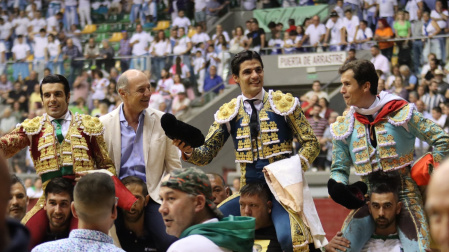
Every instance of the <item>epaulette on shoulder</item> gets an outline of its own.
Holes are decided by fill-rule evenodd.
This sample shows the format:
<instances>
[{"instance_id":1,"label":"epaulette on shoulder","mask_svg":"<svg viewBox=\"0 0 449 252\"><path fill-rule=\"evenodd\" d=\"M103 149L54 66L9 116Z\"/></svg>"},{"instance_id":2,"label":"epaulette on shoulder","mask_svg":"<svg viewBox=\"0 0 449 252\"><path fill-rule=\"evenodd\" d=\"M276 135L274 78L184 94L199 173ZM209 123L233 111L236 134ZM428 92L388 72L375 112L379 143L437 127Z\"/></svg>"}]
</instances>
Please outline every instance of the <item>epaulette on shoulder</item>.
<instances>
[{"instance_id":1,"label":"epaulette on shoulder","mask_svg":"<svg viewBox=\"0 0 449 252\"><path fill-rule=\"evenodd\" d=\"M80 127L86 135L92 136L96 136L101 135L104 133L104 127L98 117L93 117L89 115L80 115L76 114L75 116L75 120L80 123Z\"/></svg>"},{"instance_id":2,"label":"epaulette on shoulder","mask_svg":"<svg viewBox=\"0 0 449 252\"><path fill-rule=\"evenodd\" d=\"M414 104L410 103L409 103L397 111L391 113L388 119L388 122L396 126L402 126L407 123L411 119L413 112L416 108Z\"/></svg>"},{"instance_id":3,"label":"epaulette on shoulder","mask_svg":"<svg viewBox=\"0 0 449 252\"><path fill-rule=\"evenodd\" d=\"M238 97L231 100L230 102L226 103L220 107L218 111L214 114L215 121L221 124L227 123L228 122L232 120L238 113L241 101L241 96L238 96Z\"/></svg>"},{"instance_id":4,"label":"epaulette on shoulder","mask_svg":"<svg viewBox=\"0 0 449 252\"><path fill-rule=\"evenodd\" d=\"M24 131L27 135L34 135L38 134L41 130L43 125L44 125L46 118L46 114L43 116L39 116L35 117L32 119L27 119L22 122L22 123L17 125L18 128L22 127Z\"/></svg>"},{"instance_id":5,"label":"epaulette on shoulder","mask_svg":"<svg viewBox=\"0 0 449 252\"><path fill-rule=\"evenodd\" d=\"M338 116L335 122L330 125L330 130L332 135L334 139L338 140L342 140L346 138L352 133L354 126L354 112L352 108L348 111L344 111L343 116Z\"/></svg>"},{"instance_id":6,"label":"epaulette on shoulder","mask_svg":"<svg viewBox=\"0 0 449 252\"><path fill-rule=\"evenodd\" d=\"M274 93L273 90L269 90L269 97L268 97L271 107L275 113L284 116L288 115L293 113L296 108L296 107L300 105L298 98L292 96L292 94L288 93L285 94L278 90Z\"/></svg>"}]
</instances>

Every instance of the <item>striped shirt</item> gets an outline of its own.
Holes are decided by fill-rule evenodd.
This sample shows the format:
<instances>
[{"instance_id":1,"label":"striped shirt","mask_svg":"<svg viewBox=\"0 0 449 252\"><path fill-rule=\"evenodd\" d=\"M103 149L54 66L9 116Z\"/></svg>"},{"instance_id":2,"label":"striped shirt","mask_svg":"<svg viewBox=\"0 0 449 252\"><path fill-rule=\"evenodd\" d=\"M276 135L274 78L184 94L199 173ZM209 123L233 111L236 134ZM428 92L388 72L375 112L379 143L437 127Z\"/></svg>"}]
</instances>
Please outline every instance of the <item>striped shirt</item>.
<instances>
[{"instance_id":1,"label":"striped shirt","mask_svg":"<svg viewBox=\"0 0 449 252\"><path fill-rule=\"evenodd\" d=\"M328 122L326 119L322 118L316 120L313 117L309 118L308 119L309 123L311 126L316 137L323 137L324 133L324 132L328 126Z\"/></svg>"},{"instance_id":2,"label":"striped shirt","mask_svg":"<svg viewBox=\"0 0 449 252\"><path fill-rule=\"evenodd\" d=\"M445 98L440 94L436 94L432 96L428 93L426 93L421 99L424 103L426 105L426 109L429 113L435 107L436 107L441 103L445 101Z\"/></svg>"}]
</instances>

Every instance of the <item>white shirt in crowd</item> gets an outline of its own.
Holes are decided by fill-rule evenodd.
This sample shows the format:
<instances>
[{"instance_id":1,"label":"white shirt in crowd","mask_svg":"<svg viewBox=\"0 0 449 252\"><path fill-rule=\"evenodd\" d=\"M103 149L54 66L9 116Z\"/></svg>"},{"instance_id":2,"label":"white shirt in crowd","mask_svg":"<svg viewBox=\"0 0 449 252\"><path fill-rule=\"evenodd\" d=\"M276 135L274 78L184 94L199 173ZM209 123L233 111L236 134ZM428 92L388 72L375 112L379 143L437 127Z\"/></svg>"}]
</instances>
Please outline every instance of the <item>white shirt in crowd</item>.
<instances>
[{"instance_id":1,"label":"white shirt in crowd","mask_svg":"<svg viewBox=\"0 0 449 252\"><path fill-rule=\"evenodd\" d=\"M206 0L197 0L193 1L195 2L195 12L198 12L203 11L203 10L206 6Z\"/></svg>"},{"instance_id":2,"label":"white shirt in crowd","mask_svg":"<svg viewBox=\"0 0 449 252\"><path fill-rule=\"evenodd\" d=\"M182 80L183 79L187 77L187 73L191 71L190 70L187 66L188 65L182 64L181 65L181 72L180 76ZM173 77L176 73L176 67L171 67L170 69L170 73L172 74Z\"/></svg>"},{"instance_id":3,"label":"white shirt in crowd","mask_svg":"<svg viewBox=\"0 0 449 252\"><path fill-rule=\"evenodd\" d=\"M367 12L372 13L376 12L376 5L373 6L367 9ZM375 1L377 0L364 0L364 3L367 3L368 5L372 5L377 2Z\"/></svg>"},{"instance_id":4,"label":"white shirt in crowd","mask_svg":"<svg viewBox=\"0 0 449 252\"><path fill-rule=\"evenodd\" d=\"M222 33L226 41L226 42L230 42L230 38L228 32L224 31ZM216 35L215 33L212 37L212 40L215 40L217 38L216 42L215 43L216 46L218 43L217 33Z\"/></svg>"},{"instance_id":5,"label":"white shirt in crowd","mask_svg":"<svg viewBox=\"0 0 449 252\"><path fill-rule=\"evenodd\" d=\"M77 6L77 0L66 0L64 1L66 6Z\"/></svg>"},{"instance_id":6,"label":"white shirt in crowd","mask_svg":"<svg viewBox=\"0 0 449 252\"><path fill-rule=\"evenodd\" d=\"M361 2L361 0L344 0L344 3L348 3L360 6Z\"/></svg>"},{"instance_id":7,"label":"white shirt in crowd","mask_svg":"<svg viewBox=\"0 0 449 252\"><path fill-rule=\"evenodd\" d=\"M130 43L132 43L138 40L139 42L133 45L132 52L133 55L137 55L138 56L146 54L148 52L146 49L151 42L153 41L153 37L149 34L145 32L142 31L141 33L134 33L130 40Z\"/></svg>"},{"instance_id":8,"label":"white shirt in crowd","mask_svg":"<svg viewBox=\"0 0 449 252\"><path fill-rule=\"evenodd\" d=\"M379 5L379 17L394 17L395 13L394 12L394 6L396 6L398 5L397 0L377 0L377 4Z\"/></svg>"},{"instance_id":9,"label":"white shirt in crowd","mask_svg":"<svg viewBox=\"0 0 449 252\"><path fill-rule=\"evenodd\" d=\"M227 51L220 51L222 52L218 53L218 57L221 61L222 62L218 63L217 71L217 75L223 78L224 79L228 76L230 67L230 62L231 56L229 52Z\"/></svg>"},{"instance_id":10,"label":"white shirt in crowd","mask_svg":"<svg viewBox=\"0 0 449 252\"><path fill-rule=\"evenodd\" d=\"M350 20L345 17L343 20L343 25L346 29L347 33L347 41L349 42L353 42L356 31L356 29L360 22L358 17L355 15L353 15L351 19L352 20Z\"/></svg>"},{"instance_id":11,"label":"white shirt in crowd","mask_svg":"<svg viewBox=\"0 0 449 252\"><path fill-rule=\"evenodd\" d=\"M203 32L199 34L198 33L193 35L191 39L192 42L194 46L199 43L201 42L205 43L210 40L210 39L209 35Z\"/></svg>"},{"instance_id":12,"label":"white shirt in crowd","mask_svg":"<svg viewBox=\"0 0 449 252\"><path fill-rule=\"evenodd\" d=\"M166 41L160 40L159 42L153 41L151 44L149 51L150 53L153 52L158 56L162 57L163 56L167 56L164 54L170 54L171 52L171 44L169 39L164 40Z\"/></svg>"},{"instance_id":13,"label":"white shirt in crowd","mask_svg":"<svg viewBox=\"0 0 449 252\"><path fill-rule=\"evenodd\" d=\"M54 57L58 55L59 51L59 46L60 44L59 40L56 39L52 42L47 44L47 49L50 56L50 57Z\"/></svg>"},{"instance_id":14,"label":"white shirt in crowd","mask_svg":"<svg viewBox=\"0 0 449 252\"><path fill-rule=\"evenodd\" d=\"M174 84L172 77L167 79L160 79L158 82L157 86L157 90L158 90L162 92L162 90L169 91Z\"/></svg>"},{"instance_id":15,"label":"white shirt in crowd","mask_svg":"<svg viewBox=\"0 0 449 252\"><path fill-rule=\"evenodd\" d=\"M31 20L30 24L33 28L33 32L36 33L38 33L40 30L41 29L46 27L47 23L45 19L43 18L39 18L41 19L34 18L36 19Z\"/></svg>"},{"instance_id":16,"label":"white shirt in crowd","mask_svg":"<svg viewBox=\"0 0 449 252\"><path fill-rule=\"evenodd\" d=\"M179 16L175 18L172 23L172 27L173 27L177 26L178 28L183 27L184 27L186 33L188 32L188 28L191 24L190 20L186 17L185 16L181 18Z\"/></svg>"},{"instance_id":17,"label":"white shirt in crowd","mask_svg":"<svg viewBox=\"0 0 449 252\"><path fill-rule=\"evenodd\" d=\"M153 92L151 95L149 102L149 107L155 109L155 110L159 110L161 104L165 102L165 100L162 95L158 92Z\"/></svg>"},{"instance_id":18,"label":"white shirt in crowd","mask_svg":"<svg viewBox=\"0 0 449 252\"><path fill-rule=\"evenodd\" d=\"M434 20L441 19L442 19L442 15L435 10L432 10L430 15L431 19L436 19ZM438 20L440 21L436 21L438 25L441 29L445 29L447 26L447 21L445 20ZM442 12L446 17L449 16L449 12L447 10L443 10Z\"/></svg>"},{"instance_id":19,"label":"white shirt in crowd","mask_svg":"<svg viewBox=\"0 0 449 252\"><path fill-rule=\"evenodd\" d=\"M85 7L89 6L90 8L90 0L79 0L79 7Z\"/></svg>"},{"instance_id":20,"label":"white shirt in crowd","mask_svg":"<svg viewBox=\"0 0 449 252\"><path fill-rule=\"evenodd\" d=\"M373 33L371 29L368 27L366 27L365 30L363 30L359 28L357 32L356 39L357 40L364 40L368 38L372 38L373 37ZM365 42L367 43L362 43L358 49L365 50L370 50L370 49L373 44L373 42Z\"/></svg>"},{"instance_id":21,"label":"white shirt in crowd","mask_svg":"<svg viewBox=\"0 0 449 252\"><path fill-rule=\"evenodd\" d=\"M58 26L59 21L56 18L56 16L52 16L48 18L47 19L47 32L53 31L55 28L57 31L59 24Z\"/></svg>"},{"instance_id":22,"label":"white shirt in crowd","mask_svg":"<svg viewBox=\"0 0 449 252\"><path fill-rule=\"evenodd\" d=\"M218 62L213 58L217 58L217 53L213 52L208 52L206 56L206 61L209 61L209 67L212 66L216 66L217 68Z\"/></svg>"},{"instance_id":23,"label":"white shirt in crowd","mask_svg":"<svg viewBox=\"0 0 449 252\"><path fill-rule=\"evenodd\" d=\"M181 92L185 92L185 88L183 84L176 84L172 85L169 91L170 92L172 96L174 96Z\"/></svg>"},{"instance_id":24,"label":"white shirt in crowd","mask_svg":"<svg viewBox=\"0 0 449 252\"><path fill-rule=\"evenodd\" d=\"M189 44L191 41L189 37L185 35L181 38L178 39L176 44L173 49L173 54L178 55L182 54L183 53L187 50L188 46L188 42ZM185 63L187 63L186 61Z\"/></svg>"},{"instance_id":25,"label":"white shirt in crowd","mask_svg":"<svg viewBox=\"0 0 449 252\"><path fill-rule=\"evenodd\" d=\"M203 57L195 57L194 62L193 60L194 68L194 72L195 74L199 74L200 68L206 63ZM203 71L205 71L205 69L200 70Z\"/></svg>"},{"instance_id":26,"label":"white shirt in crowd","mask_svg":"<svg viewBox=\"0 0 449 252\"><path fill-rule=\"evenodd\" d=\"M430 119L438 125L443 128L444 128L445 123L447 118L447 115L444 114L443 113L437 121L435 118L431 117Z\"/></svg>"},{"instance_id":27,"label":"white shirt in crowd","mask_svg":"<svg viewBox=\"0 0 449 252\"><path fill-rule=\"evenodd\" d=\"M272 38L268 41L268 46L271 47L280 48L284 48L284 44L285 44L283 40L279 38L278 39ZM285 52L289 52L293 50L286 50L288 49L292 49L290 48L285 48L284 50ZM276 50L277 52L277 49L273 49Z\"/></svg>"},{"instance_id":28,"label":"white shirt in crowd","mask_svg":"<svg viewBox=\"0 0 449 252\"><path fill-rule=\"evenodd\" d=\"M406 5L405 10L409 12L410 17L409 21L414 21L418 19L417 12L419 8L418 5L418 3L422 2L422 0L409 0Z\"/></svg>"},{"instance_id":29,"label":"white shirt in crowd","mask_svg":"<svg viewBox=\"0 0 449 252\"><path fill-rule=\"evenodd\" d=\"M98 99L96 100L101 100L105 99L105 92L107 85L108 87L110 83L108 79L104 78L102 78L102 79L94 81L92 87L94 89L94 93L92 94L92 98L93 100Z\"/></svg>"},{"instance_id":30,"label":"white shirt in crowd","mask_svg":"<svg viewBox=\"0 0 449 252\"><path fill-rule=\"evenodd\" d=\"M389 75L390 71L389 62L387 58L383 55L380 52L377 56L372 58L371 61L375 67L376 70L380 70L382 71L384 75Z\"/></svg>"},{"instance_id":31,"label":"white shirt in crowd","mask_svg":"<svg viewBox=\"0 0 449 252\"><path fill-rule=\"evenodd\" d=\"M48 39L45 35L45 37L40 37L40 35L36 35L34 38L33 42L34 56L36 58L41 58L45 57L45 48L47 47L48 43Z\"/></svg>"},{"instance_id":32,"label":"white shirt in crowd","mask_svg":"<svg viewBox=\"0 0 449 252\"><path fill-rule=\"evenodd\" d=\"M19 18L15 18L12 22L14 27L16 27L15 30L16 35L27 35L28 33L28 31L27 30L30 25L30 22L28 18L26 17L22 17L24 18L17 17Z\"/></svg>"},{"instance_id":33,"label":"white shirt in crowd","mask_svg":"<svg viewBox=\"0 0 449 252\"><path fill-rule=\"evenodd\" d=\"M306 29L305 34L309 36L309 41L310 45L314 45L318 42L320 41L320 37L326 33L326 29L324 25L320 23L317 27L313 24L309 25L310 26Z\"/></svg>"},{"instance_id":34,"label":"white shirt in crowd","mask_svg":"<svg viewBox=\"0 0 449 252\"><path fill-rule=\"evenodd\" d=\"M295 45L295 41L290 38L288 38L288 40L287 38L283 44L282 44L281 48L282 48L286 45ZM295 51L295 47L285 47L284 50L285 53L290 53L294 51Z\"/></svg>"},{"instance_id":35,"label":"white shirt in crowd","mask_svg":"<svg viewBox=\"0 0 449 252\"><path fill-rule=\"evenodd\" d=\"M6 47L3 41L0 41L0 66L2 63L6 63L4 62L2 62L2 53L5 52L6 52ZM5 60L6 62L6 57L5 56Z\"/></svg>"},{"instance_id":36,"label":"white shirt in crowd","mask_svg":"<svg viewBox=\"0 0 449 252\"><path fill-rule=\"evenodd\" d=\"M0 39L4 40L5 38L6 40L7 36L11 34L12 24L9 22L4 21L6 22L2 25L0 25Z\"/></svg>"},{"instance_id":37,"label":"white shirt in crowd","mask_svg":"<svg viewBox=\"0 0 449 252\"><path fill-rule=\"evenodd\" d=\"M30 50L30 47L24 42L21 44L17 42L12 48L11 50L15 55L15 60L20 60L26 58L27 54Z\"/></svg>"},{"instance_id":38,"label":"white shirt in crowd","mask_svg":"<svg viewBox=\"0 0 449 252\"><path fill-rule=\"evenodd\" d=\"M343 27L343 23L342 19L337 19L336 23L335 21L334 23L332 19L329 19L326 24L326 28L330 30L330 39L329 44L334 45L338 45L336 44L341 43L341 30Z\"/></svg>"}]
</instances>

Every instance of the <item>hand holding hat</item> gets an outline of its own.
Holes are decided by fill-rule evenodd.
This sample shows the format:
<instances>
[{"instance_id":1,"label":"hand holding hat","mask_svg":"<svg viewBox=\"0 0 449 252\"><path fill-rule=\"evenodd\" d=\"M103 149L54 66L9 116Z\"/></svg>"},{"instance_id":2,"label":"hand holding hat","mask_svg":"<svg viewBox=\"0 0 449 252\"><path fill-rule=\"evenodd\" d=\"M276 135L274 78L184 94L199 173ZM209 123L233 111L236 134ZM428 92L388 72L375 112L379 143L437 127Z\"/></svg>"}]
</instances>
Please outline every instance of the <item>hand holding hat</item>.
<instances>
[{"instance_id":1,"label":"hand holding hat","mask_svg":"<svg viewBox=\"0 0 449 252\"><path fill-rule=\"evenodd\" d=\"M168 137L173 140L177 139L184 142L184 146L190 146L193 148L199 147L203 145L205 141L205 138L201 131L193 126L192 126L181 121L177 120L175 116L169 113L167 113L162 116L161 121L161 125L167 136Z\"/></svg>"}]
</instances>

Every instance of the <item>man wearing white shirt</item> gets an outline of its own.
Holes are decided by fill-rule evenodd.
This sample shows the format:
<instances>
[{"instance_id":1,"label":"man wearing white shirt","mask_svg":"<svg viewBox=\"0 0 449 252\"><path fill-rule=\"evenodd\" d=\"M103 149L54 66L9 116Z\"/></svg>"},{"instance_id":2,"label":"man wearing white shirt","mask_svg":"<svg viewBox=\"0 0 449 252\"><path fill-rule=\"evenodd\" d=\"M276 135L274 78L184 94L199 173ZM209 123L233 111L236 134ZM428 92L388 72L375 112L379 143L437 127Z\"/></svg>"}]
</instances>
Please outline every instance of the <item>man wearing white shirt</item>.
<instances>
[{"instance_id":1,"label":"man wearing white shirt","mask_svg":"<svg viewBox=\"0 0 449 252\"><path fill-rule=\"evenodd\" d=\"M32 26L32 32L35 33L39 33L39 32L42 28L46 28L47 24L46 20L43 17L42 19L41 13L40 11L36 11L34 17L34 19L30 21L30 26Z\"/></svg>"},{"instance_id":2,"label":"man wearing white shirt","mask_svg":"<svg viewBox=\"0 0 449 252\"><path fill-rule=\"evenodd\" d=\"M326 26L326 33L324 41L324 46L327 46L327 42L328 40L329 42L329 47L329 51L340 51L341 47L341 42L342 42L341 38L344 37L343 21L339 17L338 13L336 11L332 11L334 12L331 12L330 19L327 21ZM329 36L330 38L330 42L329 40Z\"/></svg>"},{"instance_id":3,"label":"man wearing white shirt","mask_svg":"<svg viewBox=\"0 0 449 252\"><path fill-rule=\"evenodd\" d=\"M358 29L359 24L360 22L358 17L352 14L354 13L350 10L346 10L345 13L345 17L343 20L343 25L346 30L347 34L347 37L345 41L349 44L353 43L355 38L356 32ZM349 45L348 47L347 45L347 50L351 49L354 46Z\"/></svg>"},{"instance_id":4,"label":"man wearing white shirt","mask_svg":"<svg viewBox=\"0 0 449 252\"><path fill-rule=\"evenodd\" d=\"M215 33L212 37L212 41L213 41L216 47L219 42L218 40L220 35L223 35L227 43L231 42L230 41L230 38L228 32L223 30L223 29L222 25L218 24L217 26L216 24L216 35Z\"/></svg>"},{"instance_id":5,"label":"man wearing white shirt","mask_svg":"<svg viewBox=\"0 0 449 252\"><path fill-rule=\"evenodd\" d=\"M29 76L28 62L27 64L26 61L27 59L30 54L30 47L24 42L24 38L22 34L17 37L17 43L13 46L11 50L13 54L13 59L15 62L13 65L13 77L16 81L18 78L20 74L23 80L24 79Z\"/></svg>"},{"instance_id":6,"label":"man wearing white shirt","mask_svg":"<svg viewBox=\"0 0 449 252\"><path fill-rule=\"evenodd\" d=\"M447 10L443 10L443 5L441 0L437 0L435 4L435 9L431 11L430 15L431 19L437 23L443 34L446 27L447 29L447 24L449 13ZM442 58L444 62L446 58L446 38L437 38L440 44L441 52L441 60Z\"/></svg>"},{"instance_id":7,"label":"man wearing white shirt","mask_svg":"<svg viewBox=\"0 0 449 252\"><path fill-rule=\"evenodd\" d=\"M132 48L132 55L135 56L143 56L141 57L134 57L131 62L130 68L134 68L139 70L143 70L147 69L147 57L143 57L148 54L149 43L153 42L153 37L149 34L143 31L142 29L142 25L141 24L137 24L136 29L136 33L131 37L130 41L130 45Z\"/></svg>"},{"instance_id":8,"label":"man wearing white shirt","mask_svg":"<svg viewBox=\"0 0 449 252\"><path fill-rule=\"evenodd\" d=\"M56 15L52 16L51 15L48 19L47 17L47 29L48 33L51 33L55 35L58 33L59 26L59 22L61 22L63 17L63 14L60 12L56 13Z\"/></svg>"},{"instance_id":9,"label":"man wearing white shirt","mask_svg":"<svg viewBox=\"0 0 449 252\"><path fill-rule=\"evenodd\" d=\"M349 11L350 10L355 13L356 13L358 18L361 19L363 19L363 15L361 5L361 0L344 0L344 3L343 8L347 9L347 6L351 6L350 7Z\"/></svg>"},{"instance_id":10,"label":"man wearing white shirt","mask_svg":"<svg viewBox=\"0 0 449 252\"><path fill-rule=\"evenodd\" d=\"M314 15L312 19L312 24L306 29L305 34L305 35L300 43L302 45L307 38L309 39L309 43L315 48L312 49L316 50L319 45L323 42L324 36L326 33L326 27L322 24L320 23L320 19L318 15Z\"/></svg>"},{"instance_id":11,"label":"man wearing white shirt","mask_svg":"<svg viewBox=\"0 0 449 252\"><path fill-rule=\"evenodd\" d=\"M39 73L42 73L44 69L46 64L45 59L45 54L48 42L48 39L46 35L46 31L43 27L37 35L30 35L30 38L33 43L34 54L33 65L33 70L34 70Z\"/></svg>"},{"instance_id":12,"label":"man wearing white shirt","mask_svg":"<svg viewBox=\"0 0 449 252\"><path fill-rule=\"evenodd\" d=\"M27 35L28 33L28 28L30 25L30 23L28 17L26 17L26 15L25 11L20 11L20 16L14 19L12 23L15 30L15 34L18 35Z\"/></svg>"},{"instance_id":13,"label":"man wearing white shirt","mask_svg":"<svg viewBox=\"0 0 449 252\"><path fill-rule=\"evenodd\" d=\"M182 27L178 29L178 36L177 40L173 49L173 53L174 55L178 55L182 57L182 62L185 64L190 64L190 60L189 55L192 48L192 43L190 38L186 35L185 36L186 32L185 29Z\"/></svg>"},{"instance_id":14,"label":"man wearing white shirt","mask_svg":"<svg viewBox=\"0 0 449 252\"><path fill-rule=\"evenodd\" d=\"M389 75L390 73L390 67L388 59L383 55L380 52L380 50L378 46L377 45L373 45L371 48L371 53L373 57L371 60L376 70L381 70L385 76Z\"/></svg>"},{"instance_id":15,"label":"man wearing white shirt","mask_svg":"<svg viewBox=\"0 0 449 252\"><path fill-rule=\"evenodd\" d=\"M191 24L190 20L186 17L185 18L184 10L180 10L178 13L178 17L175 18L172 23L172 27L178 26L176 27L180 28L182 27L186 30L184 31L188 31L188 29Z\"/></svg>"},{"instance_id":16,"label":"man wearing white shirt","mask_svg":"<svg viewBox=\"0 0 449 252\"><path fill-rule=\"evenodd\" d=\"M395 15L395 14L398 10L398 5L397 0L376 0L377 2L377 10L379 13L379 17L381 18L385 18L390 26L391 27L393 27L393 23Z\"/></svg>"},{"instance_id":17,"label":"man wearing white shirt","mask_svg":"<svg viewBox=\"0 0 449 252\"><path fill-rule=\"evenodd\" d=\"M5 46L8 48L10 48L9 46L10 42L9 41L11 37L12 33L12 24L6 20L2 18L0 18L0 40L2 40L5 42Z\"/></svg>"},{"instance_id":18,"label":"man wearing white shirt","mask_svg":"<svg viewBox=\"0 0 449 252\"><path fill-rule=\"evenodd\" d=\"M409 0L406 5L405 8L406 11L408 11L410 16L409 21L411 22L417 20L419 20L417 12L419 11L417 10L422 10L424 6L423 5L423 1L421 0Z\"/></svg>"},{"instance_id":19,"label":"man wearing white shirt","mask_svg":"<svg viewBox=\"0 0 449 252\"><path fill-rule=\"evenodd\" d=\"M361 50L370 50L371 47L373 43L368 42L371 41L373 37L373 33L371 29L368 26L368 25L367 21L363 20L360 23L359 29L358 30L356 34L356 40L353 42L357 43L358 48L356 49Z\"/></svg>"},{"instance_id":20,"label":"man wearing white shirt","mask_svg":"<svg viewBox=\"0 0 449 252\"><path fill-rule=\"evenodd\" d=\"M90 25L92 24L91 15L91 9L90 0L79 0L79 7L80 23L83 28L86 24Z\"/></svg>"},{"instance_id":21,"label":"man wearing white shirt","mask_svg":"<svg viewBox=\"0 0 449 252\"><path fill-rule=\"evenodd\" d=\"M194 48L195 51L199 49L202 50L202 54L205 55L205 50L204 52L201 48L197 47L197 44L202 43L206 44L210 39L209 35L203 32L203 29L201 25L197 24L196 27L196 29L197 33L192 36L191 40L193 44Z\"/></svg>"},{"instance_id":22,"label":"man wearing white shirt","mask_svg":"<svg viewBox=\"0 0 449 252\"><path fill-rule=\"evenodd\" d=\"M375 27L376 23L376 14L377 8L376 10L377 5L376 0L363 0L364 4L364 11L366 11L366 20L368 24L368 27Z\"/></svg>"}]
</instances>

